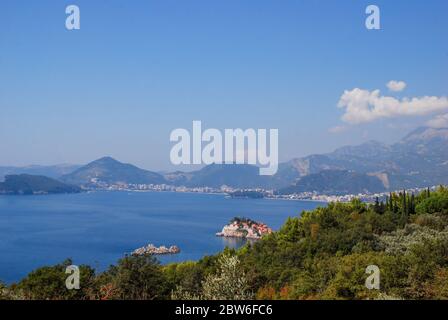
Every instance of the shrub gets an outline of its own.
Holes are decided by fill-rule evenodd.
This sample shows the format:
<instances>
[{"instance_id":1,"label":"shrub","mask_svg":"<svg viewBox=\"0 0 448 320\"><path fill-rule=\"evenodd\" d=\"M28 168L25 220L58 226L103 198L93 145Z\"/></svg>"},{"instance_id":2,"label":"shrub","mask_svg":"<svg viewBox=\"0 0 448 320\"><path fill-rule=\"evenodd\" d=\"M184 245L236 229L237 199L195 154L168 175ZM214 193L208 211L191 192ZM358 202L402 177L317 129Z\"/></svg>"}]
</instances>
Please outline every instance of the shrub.
<instances>
[{"instance_id":1,"label":"shrub","mask_svg":"<svg viewBox=\"0 0 448 320\"><path fill-rule=\"evenodd\" d=\"M448 214L448 196L444 193L437 193L424 200L416 206L416 213L419 214L436 214L434 213Z\"/></svg>"},{"instance_id":2,"label":"shrub","mask_svg":"<svg viewBox=\"0 0 448 320\"><path fill-rule=\"evenodd\" d=\"M195 300L199 299L208 300L249 300L253 298L253 294L249 289L247 277L241 268L238 257L224 254L218 259L218 271L215 273L207 275L202 283L202 290L199 295L195 295L195 294L183 289L182 287L178 287L172 294L172 299L178 299Z\"/></svg>"},{"instance_id":3,"label":"shrub","mask_svg":"<svg viewBox=\"0 0 448 320\"><path fill-rule=\"evenodd\" d=\"M163 299L168 297L168 290L166 278L158 261L156 258L150 255L144 256L131 256L121 259L116 267L112 267L108 272L111 280L111 284L116 288L116 296L112 298L117 298L125 300L146 300Z\"/></svg>"},{"instance_id":4,"label":"shrub","mask_svg":"<svg viewBox=\"0 0 448 320\"><path fill-rule=\"evenodd\" d=\"M48 266L40 268L30 273L27 277L20 281L15 289L17 294L21 295L24 299L39 300L72 300L70 299L80 300L89 299L90 290L93 282L95 274L94 269L88 266L80 266L80 290L69 290L66 286L66 280L68 276L66 273L66 267L72 265L72 261L69 259L62 263L52 266Z\"/></svg>"}]
</instances>

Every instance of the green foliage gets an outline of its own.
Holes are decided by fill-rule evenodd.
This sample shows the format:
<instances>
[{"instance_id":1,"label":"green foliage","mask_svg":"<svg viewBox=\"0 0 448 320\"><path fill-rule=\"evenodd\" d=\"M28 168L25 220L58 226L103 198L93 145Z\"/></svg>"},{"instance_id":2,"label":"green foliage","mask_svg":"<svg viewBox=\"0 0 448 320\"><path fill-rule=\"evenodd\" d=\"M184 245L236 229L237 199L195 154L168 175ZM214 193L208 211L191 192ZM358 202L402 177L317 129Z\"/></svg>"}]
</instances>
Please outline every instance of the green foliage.
<instances>
[{"instance_id":1,"label":"green foliage","mask_svg":"<svg viewBox=\"0 0 448 320\"><path fill-rule=\"evenodd\" d=\"M249 300L253 298L253 294L249 289L248 284L248 280L244 272L241 268L239 258L228 254L222 254L218 261L218 270L214 273L207 275L202 283L202 287L199 293L195 293L191 292L179 286L176 289L172 294L172 299L187 300Z\"/></svg>"},{"instance_id":2,"label":"green foliage","mask_svg":"<svg viewBox=\"0 0 448 320\"><path fill-rule=\"evenodd\" d=\"M240 262L238 257L225 254L221 256L218 261L219 265L218 273L207 275L202 285L202 290L203 298L207 300L247 300L252 299L253 295L249 290L248 280L244 272L240 267Z\"/></svg>"},{"instance_id":3,"label":"green foliage","mask_svg":"<svg viewBox=\"0 0 448 320\"><path fill-rule=\"evenodd\" d=\"M28 195L36 193L51 193L49 194L58 193L76 193L82 191L79 187L66 184L56 180L43 176L30 175L26 174L19 175L7 175L4 182L0 182L0 193L13 194L24 194Z\"/></svg>"},{"instance_id":4,"label":"green foliage","mask_svg":"<svg viewBox=\"0 0 448 320\"><path fill-rule=\"evenodd\" d=\"M435 230L442 231L448 226L448 215L432 214L419 214L421 215L416 215L412 217L411 218L412 223L416 224L423 227L428 227Z\"/></svg>"},{"instance_id":5,"label":"green foliage","mask_svg":"<svg viewBox=\"0 0 448 320\"><path fill-rule=\"evenodd\" d=\"M419 204L416 206L416 210L417 214L436 214L434 213L448 214L448 195L443 193L438 193L440 194L435 194L424 200Z\"/></svg>"},{"instance_id":6,"label":"green foliage","mask_svg":"<svg viewBox=\"0 0 448 320\"><path fill-rule=\"evenodd\" d=\"M7 286L0 281L0 300L5 300L9 298L9 294Z\"/></svg>"},{"instance_id":7,"label":"green foliage","mask_svg":"<svg viewBox=\"0 0 448 320\"><path fill-rule=\"evenodd\" d=\"M446 264L444 258L448 255L443 249L448 242L447 219L442 216L433 214L415 215L414 208L427 200L440 197L446 190L436 190L415 196L406 192L391 195L383 205L379 202L370 206L356 200L348 204L332 203L326 207L303 213L301 217L288 219L280 231L243 250L242 262L245 266L258 298L321 299L374 299L387 297L416 299L427 298L443 298L445 288L440 279ZM368 290L365 286L365 268L371 264L379 265L381 272L381 292ZM425 259L417 259L416 250L428 251L432 254L420 254ZM434 277L437 270L441 270L438 277ZM423 293L416 288L425 288ZM411 220L416 224L406 224ZM448 205L441 208L448 209ZM426 288L431 285L431 290Z\"/></svg>"},{"instance_id":8,"label":"green foliage","mask_svg":"<svg viewBox=\"0 0 448 320\"><path fill-rule=\"evenodd\" d=\"M66 267L72 265L72 260L67 260L62 263L52 266L40 268L30 273L27 277L20 281L15 289L17 293L21 295L24 299L43 300L55 300L88 299L94 278L95 274L94 270L88 266L80 266L80 290L68 290L66 286L66 280L69 275L66 272Z\"/></svg>"},{"instance_id":9,"label":"green foliage","mask_svg":"<svg viewBox=\"0 0 448 320\"><path fill-rule=\"evenodd\" d=\"M448 241L448 227L444 231L440 231L423 226L420 226L416 224L408 224L402 229L397 230L389 234L385 234L378 237L379 245L386 253L391 254L402 254L406 253L409 249L416 245L428 240L435 240Z\"/></svg>"},{"instance_id":10,"label":"green foliage","mask_svg":"<svg viewBox=\"0 0 448 320\"><path fill-rule=\"evenodd\" d=\"M157 259L150 255L145 256L131 256L123 258L119 261L117 266L113 266L108 270L106 279L110 279L110 283L114 289L114 294L108 298L114 299L133 300L144 300L163 299L168 297L169 289L167 286L167 280Z\"/></svg>"}]
</instances>

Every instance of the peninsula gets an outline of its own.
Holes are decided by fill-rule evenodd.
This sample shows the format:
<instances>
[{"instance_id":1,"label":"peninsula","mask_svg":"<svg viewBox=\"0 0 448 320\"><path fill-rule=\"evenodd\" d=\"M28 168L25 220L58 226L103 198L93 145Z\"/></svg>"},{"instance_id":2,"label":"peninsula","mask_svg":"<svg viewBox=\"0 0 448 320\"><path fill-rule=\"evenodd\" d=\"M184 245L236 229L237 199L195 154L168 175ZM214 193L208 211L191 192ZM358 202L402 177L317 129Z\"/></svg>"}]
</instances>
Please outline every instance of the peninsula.
<instances>
[{"instance_id":1,"label":"peninsula","mask_svg":"<svg viewBox=\"0 0 448 320\"><path fill-rule=\"evenodd\" d=\"M54 179L43 176L21 174L19 175L7 175L4 182L0 182L0 194L11 195L35 195L50 194L73 193L78 193L82 191L80 187L64 183Z\"/></svg>"}]
</instances>

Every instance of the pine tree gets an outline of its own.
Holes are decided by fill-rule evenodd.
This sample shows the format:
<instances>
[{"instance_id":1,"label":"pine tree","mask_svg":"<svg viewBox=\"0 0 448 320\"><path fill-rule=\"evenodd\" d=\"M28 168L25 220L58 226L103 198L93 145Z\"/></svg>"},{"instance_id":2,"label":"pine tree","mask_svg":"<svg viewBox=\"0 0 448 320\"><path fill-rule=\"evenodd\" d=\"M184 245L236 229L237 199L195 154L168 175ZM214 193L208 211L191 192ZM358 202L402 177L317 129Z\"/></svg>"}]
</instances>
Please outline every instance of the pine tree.
<instances>
[{"instance_id":1,"label":"pine tree","mask_svg":"<svg viewBox=\"0 0 448 320\"><path fill-rule=\"evenodd\" d=\"M408 219L408 208L407 199L407 195L405 190L404 189L402 194L401 192L400 195L402 203L401 218L401 223L403 227L406 223Z\"/></svg>"},{"instance_id":2,"label":"pine tree","mask_svg":"<svg viewBox=\"0 0 448 320\"><path fill-rule=\"evenodd\" d=\"M408 210L407 199L407 195L405 190L403 190L403 209L402 213L406 216L408 215Z\"/></svg>"},{"instance_id":3,"label":"pine tree","mask_svg":"<svg viewBox=\"0 0 448 320\"><path fill-rule=\"evenodd\" d=\"M384 214L386 210L385 207L385 205L383 201L381 201L380 204L380 214Z\"/></svg>"},{"instance_id":4,"label":"pine tree","mask_svg":"<svg viewBox=\"0 0 448 320\"><path fill-rule=\"evenodd\" d=\"M410 212L413 216L416 213L415 208L415 196L413 192L410 200Z\"/></svg>"},{"instance_id":5,"label":"pine tree","mask_svg":"<svg viewBox=\"0 0 448 320\"><path fill-rule=\"evenodd\" d=\"M393 204L392 202L393 209L393 213L396 214L397 214L399 210L397 202L397 197L395 193L393 195Z\"/></svg>"},{"instance_id":6,"label":"pine tree","mask_svg":"<svg viewBox=\"0 0 448 320\"><path fill-rule=\"evenodd\" d=\"M377 196L375 199L374 208L374 212L379 214L380 212L380 208L379 199Z\"/></svg>"}]
</instances>

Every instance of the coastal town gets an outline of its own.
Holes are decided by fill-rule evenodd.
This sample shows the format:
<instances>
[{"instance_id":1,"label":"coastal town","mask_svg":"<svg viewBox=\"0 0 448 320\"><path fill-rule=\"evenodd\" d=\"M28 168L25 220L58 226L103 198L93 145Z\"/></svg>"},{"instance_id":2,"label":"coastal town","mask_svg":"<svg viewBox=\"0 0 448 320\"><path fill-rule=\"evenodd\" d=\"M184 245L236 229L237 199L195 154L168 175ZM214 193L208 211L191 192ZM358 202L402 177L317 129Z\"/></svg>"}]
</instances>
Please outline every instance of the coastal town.
<instances>
[{"instance_id":1,"label":"coastal town","mask_svg":"<svg viewBox=\"0 0 448 320\"><path fill-rule=\"evenodd\" d=\"M165 184L128 184L124 183L108 184L93 180L89 190L93 191L97 190L116 191L139 192L167 192L190 193L219 194L223 194L231 198L242 198L290 200L308 201L327 202L349 202L355 199L359 199L364 202L373 203L376 199L383 200L392 192L399 192L402 190L396 190L376 193L341 194L335 195L329 195L316 192L305 192L290 194L277 194L275 190L259 188L235 188L224 185L219 188L205 187L195 187L177 186ZM409 194L417 194L427 189L436 190L438 186L432 186L423 188L410 188L406 189Z\"/></svg>"},{"instance_id":2,"label":"coastal town","mask_svg":"<svg viewBox=\"0 0 448 320\"><path fill-rule=\"evenodd\" d=\"M236 217L228 224L224 226L221 232L216 233L216 236L221 237L229 237L251 239L261 239L265 235L272 233L272 229L263 223L254 221L250 219L244 218L240 218Z\"/></svg>"}]
</instances>

